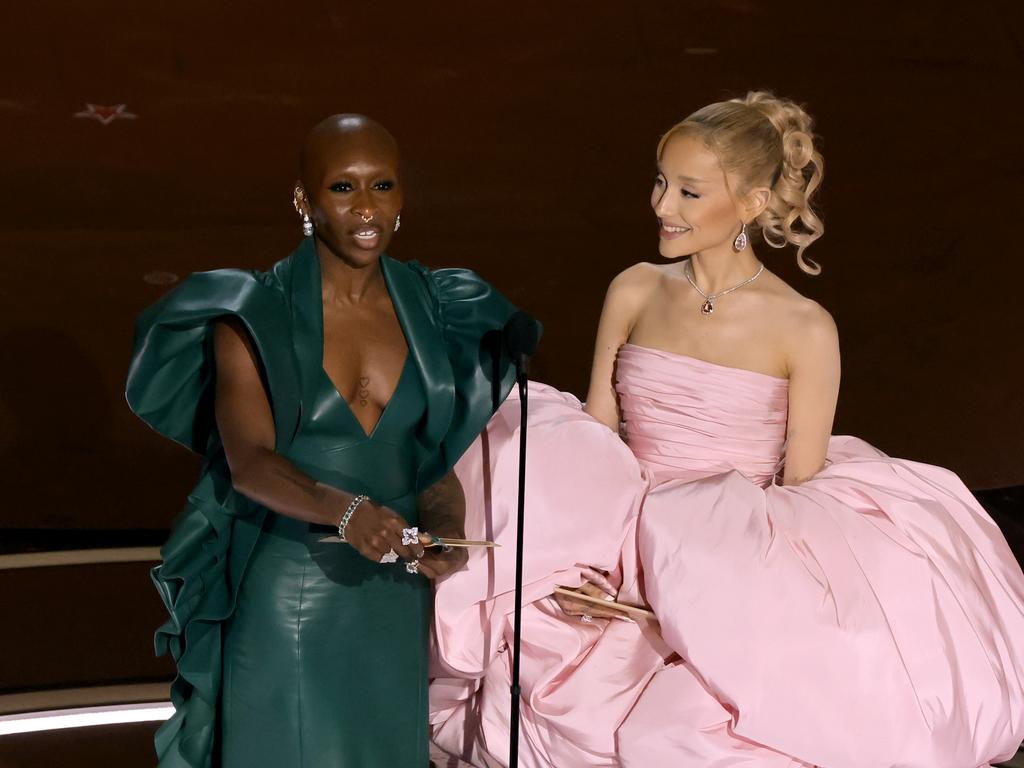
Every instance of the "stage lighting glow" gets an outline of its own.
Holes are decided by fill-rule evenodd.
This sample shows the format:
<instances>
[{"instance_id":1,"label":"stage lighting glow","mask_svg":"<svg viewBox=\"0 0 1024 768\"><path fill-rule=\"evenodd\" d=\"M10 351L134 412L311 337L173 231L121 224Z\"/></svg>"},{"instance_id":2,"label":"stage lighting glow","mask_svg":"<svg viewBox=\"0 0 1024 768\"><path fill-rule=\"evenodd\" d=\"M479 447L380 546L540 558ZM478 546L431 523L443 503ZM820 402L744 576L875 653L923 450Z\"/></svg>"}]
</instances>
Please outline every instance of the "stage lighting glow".
<instances>
[{"instance_id":1,"label":"stage lighting glow","mask_svg":"<svg viewBox=\"0 0 1024 768\"><path fill-rule=\"evenodd\" d=\"M145 703L87 707L13 714L0 716L0 736L6 735L103 725L107 725L167 720L173 713L175 708L168 702L151 702Z\"/></svg>"}]
</instances>

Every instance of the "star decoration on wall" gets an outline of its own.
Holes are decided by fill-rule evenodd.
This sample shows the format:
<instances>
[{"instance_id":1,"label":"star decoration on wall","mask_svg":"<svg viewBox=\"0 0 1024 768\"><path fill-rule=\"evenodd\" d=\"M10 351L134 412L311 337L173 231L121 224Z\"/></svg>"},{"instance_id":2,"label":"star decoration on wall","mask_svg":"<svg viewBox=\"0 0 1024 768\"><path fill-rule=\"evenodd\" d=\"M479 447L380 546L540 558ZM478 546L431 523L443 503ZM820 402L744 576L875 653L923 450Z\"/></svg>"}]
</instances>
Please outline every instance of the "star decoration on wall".
<instances>
[{"instance_id":1,"label":"star decoration on wall","mask_svg":"<svg viewBox=\"0 0 1024 768\"><path fill-rule=\"evenodd\" d=\"M98 121L103 125L108 125L114 121L120 119L133 120L137 118L136 114L128 112L126 104L119 104L111 106L106 106L87 103L85 110L74 113L73 117L87 119L94 119Z\"/></svg>"}]
</instances>

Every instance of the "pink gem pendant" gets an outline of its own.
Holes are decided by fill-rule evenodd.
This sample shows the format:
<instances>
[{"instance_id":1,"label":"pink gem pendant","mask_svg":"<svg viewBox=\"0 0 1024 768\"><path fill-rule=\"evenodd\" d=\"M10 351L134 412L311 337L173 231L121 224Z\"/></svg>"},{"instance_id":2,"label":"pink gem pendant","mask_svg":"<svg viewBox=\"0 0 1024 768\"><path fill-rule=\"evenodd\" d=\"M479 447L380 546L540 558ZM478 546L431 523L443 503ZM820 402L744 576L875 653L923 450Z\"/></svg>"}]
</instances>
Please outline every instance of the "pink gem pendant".
<instances>
[{"instance_id":1,"label":"pink gem pendant","mask_svg":"<svg viewBox=\"0 0 1024 768\"><path fill-rule=\"evenodd\" d=\"M706 299L704 303L701 306L700 310L702 315L706 316L710 316L714 311L714 305L710 299Z\"/></svg>"}]
</instances>

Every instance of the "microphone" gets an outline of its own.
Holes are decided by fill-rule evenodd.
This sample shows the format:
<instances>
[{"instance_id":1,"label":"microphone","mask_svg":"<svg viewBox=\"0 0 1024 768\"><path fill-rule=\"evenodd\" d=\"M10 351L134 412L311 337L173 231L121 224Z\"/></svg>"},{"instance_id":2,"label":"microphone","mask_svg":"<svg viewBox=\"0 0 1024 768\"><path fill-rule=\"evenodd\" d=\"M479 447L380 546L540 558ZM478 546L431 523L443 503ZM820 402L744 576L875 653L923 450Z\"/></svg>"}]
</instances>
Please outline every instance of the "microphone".
<instances>
[{"instance_id":1,"label":"microphone","mask_svg":"<svg viewBox=\"0 0 1024 768\"><path fill-rule=\"evenodd\" d=\"M528 372L529 360L535 352L539 339L539 326L535 318L530 314L520 310L515 312L506 323L503 330L503 339L505 348L515 365L518 379L525 378Z\"/></svg>"}]
</instances>

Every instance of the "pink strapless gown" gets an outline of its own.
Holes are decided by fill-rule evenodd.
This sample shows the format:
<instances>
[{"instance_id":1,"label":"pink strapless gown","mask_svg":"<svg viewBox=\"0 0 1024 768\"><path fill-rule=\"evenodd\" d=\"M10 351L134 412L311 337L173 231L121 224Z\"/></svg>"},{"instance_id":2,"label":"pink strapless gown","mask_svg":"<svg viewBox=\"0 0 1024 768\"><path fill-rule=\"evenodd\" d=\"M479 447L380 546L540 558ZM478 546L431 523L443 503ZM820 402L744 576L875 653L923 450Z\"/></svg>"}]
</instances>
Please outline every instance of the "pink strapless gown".
<instances>
[{"instance_id":1,"label":"pink strapless gown","mask_svg":"<svg viewBox=\"0 0 1024 768\"><path fill-rule=\"evenodd\" d=\"M956 476L941 468L889 458L855 437L833 437L825 470L798 487L776 485L785 439L788 385L781 379L628 344L619 351L617 384L629 445L583 413L577 400L543 385L531 385L522 674L523 695L520 763L525 768L591 766L707 768L774 766L973 768L1010 757L1024 736L1024 576L1000 532ZM502 549L474 553L467 568L438 585L431 718L435 742L476 766L498 766L507 763L519 404L511 397L457 468L467 494L467 536L496 538ZM563 614L549 596L554 586L582 584L579 562L612 571L624 600L649 602L660 619L660 633L623 621L595 620L591 625Z\"/></svg>"}]
</instances>

